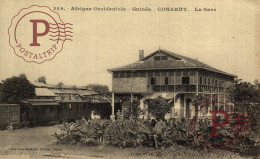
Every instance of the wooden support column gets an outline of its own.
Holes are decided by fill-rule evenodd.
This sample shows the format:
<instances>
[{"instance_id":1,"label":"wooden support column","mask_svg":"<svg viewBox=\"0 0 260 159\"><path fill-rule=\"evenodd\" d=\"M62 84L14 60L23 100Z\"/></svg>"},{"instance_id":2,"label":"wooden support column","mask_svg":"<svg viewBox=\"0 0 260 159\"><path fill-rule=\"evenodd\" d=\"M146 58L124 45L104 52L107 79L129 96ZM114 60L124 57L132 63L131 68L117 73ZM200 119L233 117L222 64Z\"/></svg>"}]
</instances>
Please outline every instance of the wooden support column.
<instances>
[{"instance_id":1,"label":"wooden support column","mask_svg":"<svg viewBox=\"0 0 260 159\"><path fill-rule=\"evenodd\" d=\"M114 110L115 112L114 105L114 93L112 93L112 101L111 105L112 107L111 120L114 121L115 121L115 117Z\"/></svg>"},{"instance_id":2,"label":"wooden support column","mask_svg":"<svg viewBox=\"0 0 260 159\"><path fill-rule=\"evenodd\" d=\"M198 88L199 80L198 71L196 71L196 80L197 78L196 83L196 96L198 96L198 92L199 92Z\"/></svg>"},{"instance_id":3,"label":"wooden support column","mask_svg":"<svg viewBox=\"0 0 260 159\"><path fill-rule=\"evenodd\" d=\"M171 107L171 118L174 118L175 116L175 104L176 100L175 102L176 94L177 93L173 93L173 107Z\"/></svg>"}]
</instances>

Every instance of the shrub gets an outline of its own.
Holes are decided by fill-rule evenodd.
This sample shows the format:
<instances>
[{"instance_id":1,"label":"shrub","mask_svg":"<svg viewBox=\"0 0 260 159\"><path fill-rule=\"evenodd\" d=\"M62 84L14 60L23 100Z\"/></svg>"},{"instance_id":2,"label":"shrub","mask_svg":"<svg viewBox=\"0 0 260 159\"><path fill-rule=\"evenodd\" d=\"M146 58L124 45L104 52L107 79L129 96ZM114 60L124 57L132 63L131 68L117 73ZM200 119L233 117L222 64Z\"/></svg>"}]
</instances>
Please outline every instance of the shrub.
<instances>
[{"instance_id":1,"label":"shrub","mask_svg":"<svg viewBox=\"0 0 260 159\"><path fill-rule=\"evenodd\" d=\"M221 148L226 150L231 149L237 149L241 151L256 143L252 132L240 132L234 136L234 134L227 126L217 130L218 135L219 133L221 137L208 137L212 130L208 120L198 120L195 125L196 133L194 131L193 126L193 120L187 121L184 119L172 119L167 123L160 121L153 128L150 121L146 120L142 120L135 118L129 118L131 119L118 120L114 122L106 120L91 120L87 122L79 121L75 123L63 123L63 127L60 127L63 132L59 134L55 133L58 143L87 146L90 145L104 144L119 147L135 147L139 146L156 147L165 147L170 146L176 143L180 144L184 144L191 147L197 147L202 150L207 151L213 148L213 146L205 143L211 143L215 144L222 143L229 140L233 140L234 143L240 143L237 145L233 145L232 147L226 146ZM197 135L201 136L204 140L200 140Z\"/></svg>"}]
</instances>

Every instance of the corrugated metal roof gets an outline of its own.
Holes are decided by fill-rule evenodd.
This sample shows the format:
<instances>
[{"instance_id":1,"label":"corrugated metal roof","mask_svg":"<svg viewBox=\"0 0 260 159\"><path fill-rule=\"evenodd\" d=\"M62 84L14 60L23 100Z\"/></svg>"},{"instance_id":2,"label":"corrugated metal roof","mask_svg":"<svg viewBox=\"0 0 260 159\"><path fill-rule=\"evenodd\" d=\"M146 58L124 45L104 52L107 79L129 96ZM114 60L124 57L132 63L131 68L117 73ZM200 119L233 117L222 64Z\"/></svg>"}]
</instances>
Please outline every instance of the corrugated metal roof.
<instances>
[{"instance_id":1,"label":"corrugated metal roof","mask_svg":"<svg viewBox=\"0 0 260 159\"><path fill-rule=\"evenodd\" d=\"M85 86L68 85L61 85L61 86L53 84L47 84L36 82L31 82L34 86L39 87L45 88L60 89L68 89L83 90L93 90L91 89L90 89Z\"/></svg>"},{"instance_id":2,"label":"corrugated metal roof","mask_svg":"<svg viewBox=\"0 0 260 159\"><path fill-rule=\"evenodd\" d=\"M53 93L53 92L46 88L35 88L36 97L37 96L58 96Z\"/></svg>"},{"instance_id":3,"label":"corrugated metal roof","mask_svg":"<svg viewBox=\"0 0 260 159\"><path fill-rule=\"evenodd\" d=\"M0 107L4 107L13 106L20 106L17 104L0 104Z\"/></svg>"},{"instance_id":4,"label":"corrugated metal roof","mask_svg":"<svg viewBox=\"0 0 260 159\"><path fill-rule=\"evenodd\" d=\"M231 76L236 77L236 75L230 74L223 71L217 69L199 61L198 60L187 57L174 53L164 50L160 49L142 59L142 60L131 64L116 68L112 69L108 69L109 72L118 71L140 70L147 70L166 69L177 69L200 68L215 72L220 73ZM175 58L179 60L175 60L157 61L145 61L149 58L158 53L159 52L165 54L166 54Z\"/></svg>"},{"instance_id":5,"label":"corrugated metal roof","mask_svg":"<svg viewBox=\"0 0 260 159\"><path fill-rule=\"evenodd\" d=\"M54 106L52 105L58 106L59 104L60 103L50 102L41 102L39 103L29 103L33 106Z\"/></svg>"},{"instance_id":6,"label":"corrugated metal roof","mask_svg":"<svg viewBox=\"0 0 260 159\"><path fill-rule=\"evenodd\" d=\"M81 90L77 90L77 93L81 96L95 95L97 94L95 91L91 90L92 91L86 90L87 91L83 90L85 91Z\"/></svg>"},{"instance_id":7,"label":"corrugated metal roof","mask_svg":"<svg viewBox=\"0 0 260 159\"><path fill-rule=\"evenodd\" d=\"M21 101L21 102L32 105L33 106L42 106L47 105L45 106L54 105L59 105L58 101L51 99L29 99L25 100Z\"/></svg>"},{"instance_id":8,"label":"corrugated metal roof","mask_svg":"<svg viewBox=\"0 0 260 159\"><path fill-rule=\"evenodd\" d=\"M57 100L49 99L27 99L22 101L35 102L52 102Z\"/></svg>"},{"instance_id":9,"label":"corrugated metal roof","mask_svg":"<svg viewBox=\"0 0 260 159\"><path fill-rule=\"evenodd\" d=\"M64 103L87 103L90 101L84 100L62 100L59 102Z\"/></svg>"},{"instance_id":10,"label":"corrugated metal roof","mask_svg":"<svg viewBox=\"0 0 260 159\"><path fill-rule=\"evenodd\" d=\"M77 94L81 96L93 95L97 94L95 91L91 90L76 90L62 89L48 89L51 91L56 94Z\"/></svg>"}]
</instances>

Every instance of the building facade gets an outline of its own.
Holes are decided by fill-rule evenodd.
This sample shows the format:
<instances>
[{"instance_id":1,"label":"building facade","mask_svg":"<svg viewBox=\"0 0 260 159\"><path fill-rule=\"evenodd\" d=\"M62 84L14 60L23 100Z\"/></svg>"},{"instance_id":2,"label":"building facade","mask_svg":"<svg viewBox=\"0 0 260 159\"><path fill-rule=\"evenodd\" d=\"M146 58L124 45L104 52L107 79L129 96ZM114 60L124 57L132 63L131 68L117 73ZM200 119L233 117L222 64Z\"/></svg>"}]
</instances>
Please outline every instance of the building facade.
<instances>
[{"instance_id":1,"label":"building facade","mask_svg":"<svg viewBox=\"0 0 260 159\"><path fill-rule=\"evenodd\" d=\"M139 61L125 66L107 70L112 74L112 89L113 97L117 95L127 94L131 96L137 95L142 96L140 107L142 108L146 108L145 103L142 103L143 101L155 98L161 96L172 101L172 108L168 115L167 113L168 118L183 117L187 117L194 116L195 112L191 112L192 103L196 97L203 94L207 96L211 95L219 96L227 94L227 89L232 83L236 76L217 69L199 61L198 60L183 56L164 50L159 49L144 58L144 50L139 50ZM211 105L210 109L221 109L222 105ZM209 115L208 111L201 115Z\"/></svg>"},{"instance_id":2,"label":"building facade","mask_svg":"<svg viewBox=\"0 0 260 159\"><path fill-rule=\"evenodd\" d=\"M91 89L87 89L86 87L79 86L57 85L38 83L32 83L35 87L35 91L36 97L33 99L25 99L20 102L21 108L21 121L28 121L34 125L37 124L43 124L52 121L57 121L78 119L83 116L89 118L92 110L98 111L96 107L102 104L93 104L92 99L98 94Z\"/></svg>"}]
</instances>

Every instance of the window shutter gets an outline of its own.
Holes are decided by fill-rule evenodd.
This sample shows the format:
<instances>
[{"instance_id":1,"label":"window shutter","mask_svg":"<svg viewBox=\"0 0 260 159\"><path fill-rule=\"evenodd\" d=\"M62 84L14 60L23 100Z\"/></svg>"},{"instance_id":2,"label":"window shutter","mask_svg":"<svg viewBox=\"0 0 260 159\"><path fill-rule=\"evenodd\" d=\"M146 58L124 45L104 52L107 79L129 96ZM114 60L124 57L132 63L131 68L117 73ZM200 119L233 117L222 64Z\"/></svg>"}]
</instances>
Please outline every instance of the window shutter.
<instances>
[{"instance_id":1,"label":"window shutter","mask_svg":"<svg viewBox=\"0 0 260 159\"><path fill-rule=\"evenodd\" d=\"M203 77L202 80L202 85L205 85L205 79L207 78Z\"/></svg>"},{"instance_id":2,"label":"window shutter","mask_svg":"<svg viewBox=\"0 0 260 159\"><path fill-rule=\"evenodd\" d=\"M198 80L198 79L195 75L193 78L195 86L197 84Z\"/></svg>"},{"instance_id":3,"label":"window shutter","mask_svg":"<svg viewBox=\"0 0 260 159\"><path fill-rule=\"evenodd\" d=\"M151 78L148 78L148 84L151 85Z\"/></svg>"},{"instance_id":4,"label":"window shutter","mask_svg":"<svg viewBox=\"0 0 260 159\"><path fill-rule=\"evenodd\" d=\"M165 77L161 77L160 80L160 85L165 85Z\"/></svg>"},{"instance_id":5,"label":"window shutter","mask_svg":"<svg viewBox=\"0 0 260 159\"><path fill-rule=\"evenodd\" d=\"M169 85L174 85L175 84L174 79L174 77L169 77Z\"/></svg>"},{"instance_id":6,"label":"window shutter","mask_svg":"<svg viewBox=\"0 0 260 159\"><path fill-rule=\"evenodd\" d=\"M176 77L175 83L176 82L175 84L177 85L181 85L182 81L181 82L181 77Z\"/></svg>"},{"instance_id":7,"label":"window shutter","mask_svg":"<svg viewBox=\"0 0 260 159\"><path fill-rule=\"evenodd\" d=\"M155 79L155 83L156 85L160 85L160 77L156 77Z\"/></svg>"},{"instance_id":8,"label":"window shutter","mask_svg":"<svg viewBox=\"0 0 260 159\"><path fill-rule=\"evenodd\" d=\"M195 77L190 77L190 84L193 85L195 84L194 79L195 81Z\"/></svg>"}]
</instances>

